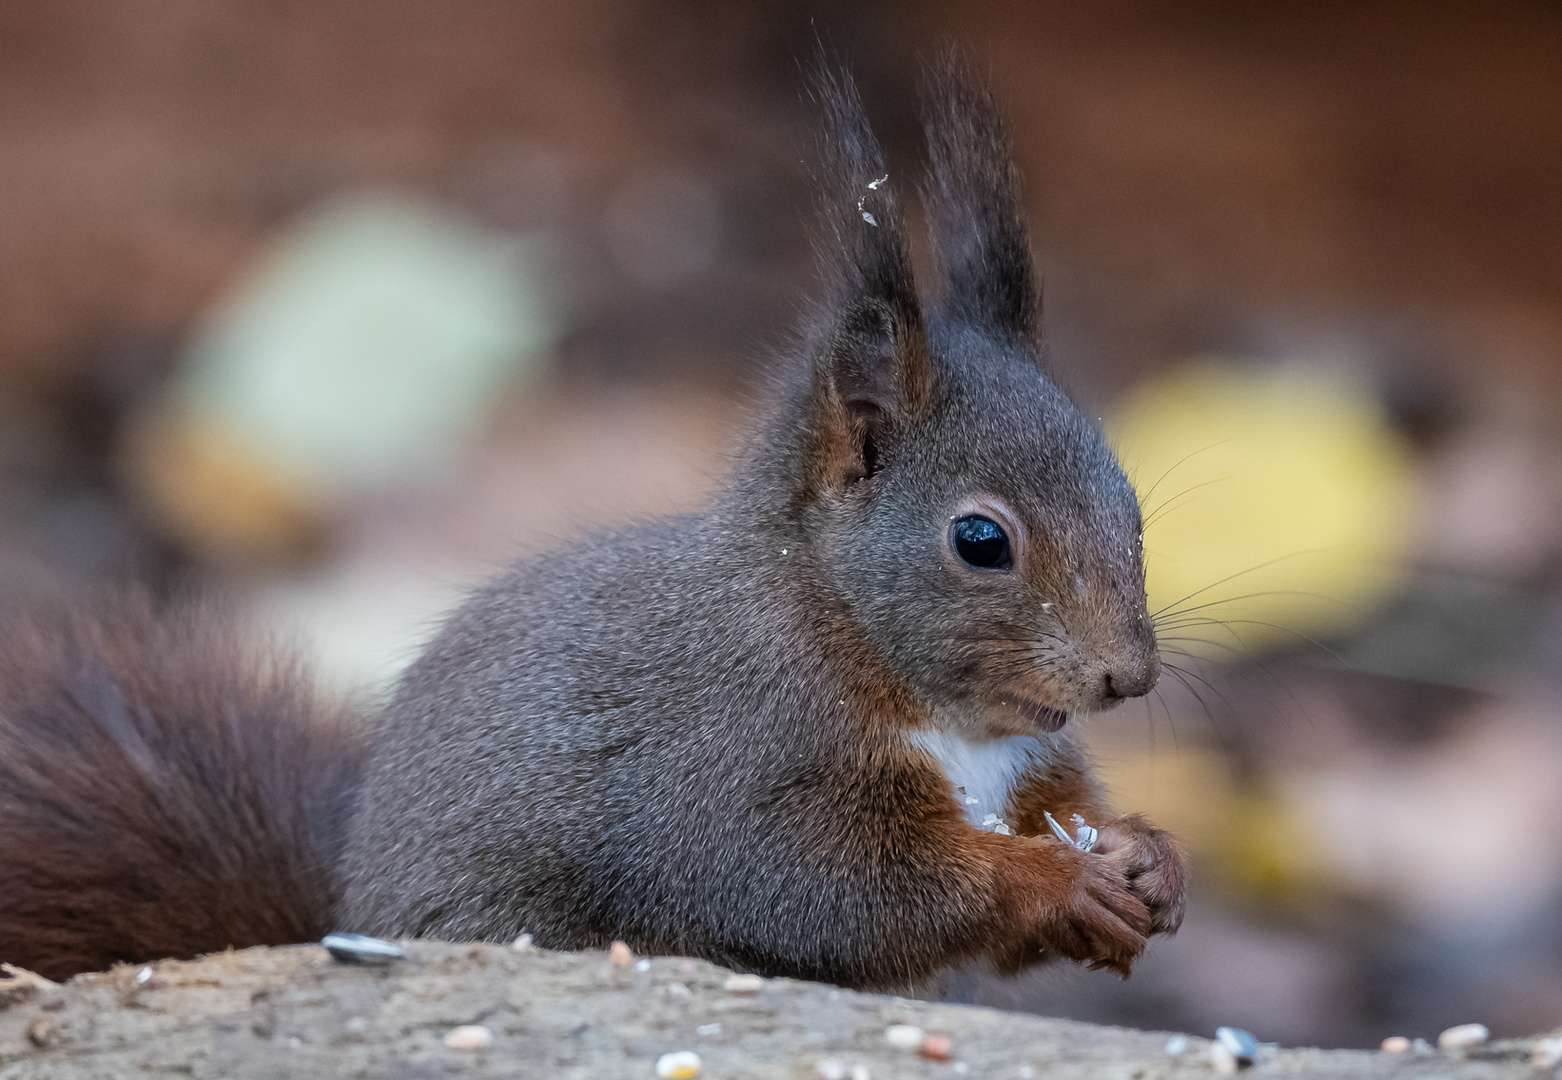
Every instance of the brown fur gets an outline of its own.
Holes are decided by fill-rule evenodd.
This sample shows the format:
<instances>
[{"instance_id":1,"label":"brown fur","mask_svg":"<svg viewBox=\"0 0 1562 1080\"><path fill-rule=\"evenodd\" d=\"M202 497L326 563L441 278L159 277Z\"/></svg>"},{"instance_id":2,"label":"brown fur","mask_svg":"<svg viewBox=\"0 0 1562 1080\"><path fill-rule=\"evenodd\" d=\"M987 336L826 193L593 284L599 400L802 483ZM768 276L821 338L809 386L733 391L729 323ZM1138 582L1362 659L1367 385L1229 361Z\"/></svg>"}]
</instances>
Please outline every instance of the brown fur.
<instances>
[{"instance_id":1,"label":"brown fur","mask_svg":"<svg viewBox=\"0 0 1562 1080\"><path fill-rule=\"evenodd\" d=\"M336 891L331 873L361 754L360 738L343 714L314 702L303 672L288 654L243 643L218 613L191 608L158 614L144 598L114 602L108 615L60 614L13 623L0 636L0 958L57 979L117 963L188 956L224 948L311 940L328 930Z\"/></svg>"},{"instance_id":2,"label":"brown fur","mask_svg":"<svg viewBox=\"0 0 1562 1080\"><path fill-rule=\"evenodd\" d=\"M1046 811L1072 832L1071 818L1075 813L1101 830L1093 854L1107 861L1105 868L1118 885L1105 887L1113 908L1143 936L1158 933L1176 933L1185 911L1186 866L1176 839L1138 814L1113 816L1082 755L1076 754L1053 762L1046 773L1035 777L1011 798L1007 820L1017 833L1028 836L1051 836L1051 831L1043 816ZM1058 949L1073 960L1089 959L1127 976L1130 964L1144 947L1142 939L1136 948L1127 949L1112 963ZM1122 890L1131 895L1131 900L1121 897Z\"/></svg>"}]
</instances>

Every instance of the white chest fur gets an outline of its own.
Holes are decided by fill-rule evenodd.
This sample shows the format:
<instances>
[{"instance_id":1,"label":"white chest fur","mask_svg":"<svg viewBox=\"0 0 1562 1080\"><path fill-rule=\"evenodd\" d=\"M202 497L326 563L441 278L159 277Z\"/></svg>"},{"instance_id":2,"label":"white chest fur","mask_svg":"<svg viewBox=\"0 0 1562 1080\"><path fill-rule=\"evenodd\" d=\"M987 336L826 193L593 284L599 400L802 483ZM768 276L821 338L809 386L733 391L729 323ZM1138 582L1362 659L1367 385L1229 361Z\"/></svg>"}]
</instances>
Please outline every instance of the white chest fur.
<instances>
[{"instance_id":1,"label":"white chest fur","mask_svg":"<svg viewBox=\"0 0 1562 1080\"><path fill-rule=\"evenodd\" d=\"M930 755L943 770L972 824L980 826L988 815L1004 816L1010 797L1028 775L1045 767L1050 757L1048 745L1040 739L1029 736L1019 736L976 742L968 741L956 735L937 731L917 731L908 735L912 744Z\"/></svg>"}]
</instances>

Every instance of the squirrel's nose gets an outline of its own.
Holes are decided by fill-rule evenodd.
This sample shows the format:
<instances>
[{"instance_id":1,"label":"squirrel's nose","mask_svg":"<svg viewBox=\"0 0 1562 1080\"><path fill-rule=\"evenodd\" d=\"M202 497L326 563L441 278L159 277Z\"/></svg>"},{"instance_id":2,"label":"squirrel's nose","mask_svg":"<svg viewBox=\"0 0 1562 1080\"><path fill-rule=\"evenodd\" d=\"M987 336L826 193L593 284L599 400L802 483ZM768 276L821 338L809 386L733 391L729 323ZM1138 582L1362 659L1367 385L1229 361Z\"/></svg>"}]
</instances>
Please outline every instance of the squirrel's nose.
<instances>
[{"instance_id":1,"label":"squirrel's nose","mask_svg":"<svg viewBox=\"0 0 1562 1080\"><path fill-rule=\"evenodd\" d=\"M1153 657L1147 661L1140 664L1122 665L1109 670L1105 675L1106 691L1107 697L1111 699L1123 699L1143 696L1149 693L1157 683L1160 672L1160 665L1158 657Z\"/></svg>"}]
</instances>

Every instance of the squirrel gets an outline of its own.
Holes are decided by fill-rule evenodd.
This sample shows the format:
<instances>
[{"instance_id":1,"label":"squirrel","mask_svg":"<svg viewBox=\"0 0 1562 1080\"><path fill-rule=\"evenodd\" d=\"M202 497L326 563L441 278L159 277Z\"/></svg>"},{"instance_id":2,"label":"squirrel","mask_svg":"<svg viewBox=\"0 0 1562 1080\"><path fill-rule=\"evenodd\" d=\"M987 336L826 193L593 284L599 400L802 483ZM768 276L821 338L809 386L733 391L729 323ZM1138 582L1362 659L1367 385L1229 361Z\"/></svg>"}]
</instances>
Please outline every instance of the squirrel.
<instances>
[{"instance_id":1,"label":"squirrel","mask_svg":"<svg viewBox=\"0 0 1562 1080\"><path fill-rule=\"evenodd\" d=\"M1046 375L1038 298L1009 140L989 91L951 58L934 67L924 98L928 164L922 195L942 288L926 301L915 283L901 203L850 77L826 65L812 85L824 119L819 293L792 346L779 356L770 401L721 490L701 513L639 523L520 563L466 599L400 680L388 705L367 724L315 697L302 664L283 649L252 651L210 606L159 610L147 600L15 626L0 639L0 958L50 976L234 947L309 941L330 930L504 942L528 932L540 948L598 948L620 939L640 953L698 956L741 970L875 989L908 988L954 965L984 960L1009 973L1057 956L1127 975L1152 935L1175 933L1184 913L1184 860L1174 839L1138 815L1113 816L1080 742L1075 718L1150 692L1160 672L1153 621L1146 610L1140 506L1133 488L1099 432ZM1098 825L1091 851L1052 835L1048 814Z\"/></svg>"}]
</instances>

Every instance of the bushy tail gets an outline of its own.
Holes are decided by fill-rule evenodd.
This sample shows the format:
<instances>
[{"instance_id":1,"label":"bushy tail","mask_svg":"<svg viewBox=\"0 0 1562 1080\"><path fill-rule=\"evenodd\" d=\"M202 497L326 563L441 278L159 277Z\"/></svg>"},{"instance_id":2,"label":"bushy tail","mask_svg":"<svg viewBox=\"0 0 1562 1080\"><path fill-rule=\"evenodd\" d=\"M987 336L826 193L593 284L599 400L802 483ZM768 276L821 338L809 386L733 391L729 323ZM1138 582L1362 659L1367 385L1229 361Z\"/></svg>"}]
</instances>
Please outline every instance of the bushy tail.
<instances>
[{"instance_id":1,"label":"bushy tail","mask_svg":"<svg viewBox=\"0 0 1562 1080\"><path fill-rule=\"evenodd\" d=\"M212 609L189 607L159 612L146 600L127 598L92 616L70 613L21 621L0 630L0 959L56 979L113 965L255 945L312 941L328 931L336 896L334 870L363 755L365 732L345 710L320 703L298 659L274 646L254 648Z\"/></svg>"}]
</instances>

